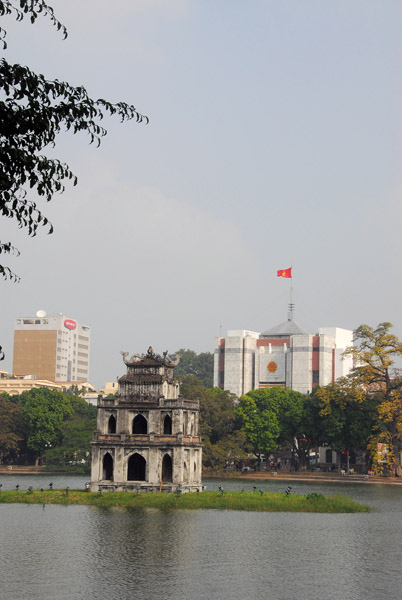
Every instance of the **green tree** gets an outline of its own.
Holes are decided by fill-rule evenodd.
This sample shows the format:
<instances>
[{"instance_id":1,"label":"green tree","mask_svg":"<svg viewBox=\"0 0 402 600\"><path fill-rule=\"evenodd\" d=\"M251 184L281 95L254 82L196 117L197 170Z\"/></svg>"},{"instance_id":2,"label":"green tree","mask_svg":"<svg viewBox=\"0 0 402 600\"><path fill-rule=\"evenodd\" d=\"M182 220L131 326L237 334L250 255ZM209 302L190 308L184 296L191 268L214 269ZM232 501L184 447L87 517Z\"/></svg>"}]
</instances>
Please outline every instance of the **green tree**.
<instances>
[{"instance_id":1,"label":"green tree","mask_svg":"<svg viewBox=\"0 0 402 600\"><path fill-rule=\"evenodd\" d=\"M191 350L180 349L175 353L181 356L179 364L175 369L175 375L182 378L191 375L196 377L201 380L206 388L211 388L213 385L213 376L214 358L213 354L209 352L205 352L198 354Z\"/></svg>"},{"instance_id":2,"label":"green tree","mask_svg":"<svg viewBox=\"0 0 402 600\"><path fill-rule=\"evenodd\" d=\"M96 426L97 409L78 396L69 396L73 414L63 423L59 442L56 446L46 450L43 456L44 464L53 465L72 465L82 464L85 471L90 461L91 442Z\"/></svg>"},{"instance_id":3,"label":"green tree","mask_svg":"<svg viewBox=\"0 0 402 600\"><path fill-rule=\"evenodd\" d=\"M280 427L278 418L270 403L267 395L249 393L240 397L239 404L236 408L236 413L242 423L242 428L246 435L246 437L259 461L260 462L262 454L268 457L271 452L277 448L280 434Z\"/></svg>"},{"instance_id":4,"label":"green tree","mask_svg":"<svg viewBox=\"0 0 402 600\"><path fill-rule=\"evenodd\" d=\"M60 441L62 436L63 424L73 412L70 399L60 391L43 388L37 388L23 393L19 398L22 405L22 414L25 432L27 448L32 451L35 457L35 464L38 465L41 456L46 448L57 445Z\"/></svg>"},{"instance_id":5,"label":"green tree","mask_svg":"<svg viewBox=\"0 0 402 600\"><path fill-rule=\"evenodd\" d=\"M242 427L258 458L262 455L268 456L278 448L292 447L294 451L299 453L299 459L304 456L296 440L302 436L303 413L305 397L298 392L285 388L277 388L254 389L241 397L236 412L242 421Z\"/></svg>"},{"instance_id":6,"label":"green tree","mask_svg":"<svg viewBox=\"0 0 402 600\"><path fill-rule=\"evenodd\" d=\"M137 122L148 122L148 118L140 114L135 107L124 102L112 103L103 99L92 99L83 86L75 87L66 82L48 80L41 74L37 74L26 66L9 64L5 59L0 59L0 216L15 220L19 228L25 228L29 236L35 236L40 225L45 227L50 235L53 231L52 225L32 198L37 196L43 200L50 201L55 193L63 193L67 180L76 186L77 180L68 165L55 158L49 158L43 151L54 146L57 135L64 129L74 134L83 131L88 134L91 142L99 146L101 139L108 132L99 123L106 114L118 116L121 121L133 119ZM66 39L68 30L57 19L52 8L43 0L0 0L0 17L14 14L18 22L27 17L33 25L39 16L47 16L52 24ZM20 254L11 242L0 239L0 255ZM16 281L20 278L7 266L0 263L0 277ZM6 31L0 27L0 45L7 49ZM4 353L0 345L0 360L4 360Z\"/></svg>"},{"instance_id":7,"label":"green tree","mask_svg":"<svg viewBox=\"0 0 402 600\"><path fill-rule=\"evenodd\" d=\"M180 394L185 398L191 400L197 399L199 400L206 389L202 381L197 377L193 375L184 376L180 386Z\"/></svg>"},{"instance_id":8,"label":"green tree","mask_svg":"<svg viewBox=\"0 0 402 600\"><path fill-rule=\"evenodd\" d=\"M319 401L320 429L321 442L337 452L338 458L338 471L341 467L341 453L345 454L347 471L349 471L349 460L351 452L366 449L370 437L376 425L376 416L375 403L362 387L348 378L340 378L335 382L315 390L313 394Z\"/></svg>"},{"instance_id":9,"label":"green tree","mask_svg":"<svg viewBox=\"0 0 402 600\"><path fill-rule=\"evenodd\" d=\"M7 394L0 394L0 465L3 461L17 458L19 453L19 448L23 430L22 415L22 406Z\"/></svg>"},{"instance_id":10,"label":"green tree","mask_svg":"<svg viewBox=\"0 0 402 600\"><path fill-rule=\"evenodd\" d=\"M402 476L401 453L402 427L402 383L401 370L395 366L395 362L402 354L402 342L394 335L389 332L393 324L384 321L374 328L364 324L357 328L354 333L354 337L356 344L345 351L345 356L353 356L354 366L349 377L354 384L361 387L376 400L379 424L378 428L369 441L369 446L374 464L386 475ZM379 453L379 444L386 448L387 452Z\"/></svg>"},{"instance_id":11,"label":"green tree","mask_svg":"<svg viewBox=\"0 0 402 600\"><path fill-rule=\"evenodd\" d=\"M235 412L237 397L229 392L216 388L206 388L200 379L190 374L182 380L181 393L187 399L200 399L200 433L203 444L203 466L208 469L222 470L230 465L240 469L241 463L249 458L249 452L245 435L240 429L240 422Z\"/></svg>"}]
</instances>

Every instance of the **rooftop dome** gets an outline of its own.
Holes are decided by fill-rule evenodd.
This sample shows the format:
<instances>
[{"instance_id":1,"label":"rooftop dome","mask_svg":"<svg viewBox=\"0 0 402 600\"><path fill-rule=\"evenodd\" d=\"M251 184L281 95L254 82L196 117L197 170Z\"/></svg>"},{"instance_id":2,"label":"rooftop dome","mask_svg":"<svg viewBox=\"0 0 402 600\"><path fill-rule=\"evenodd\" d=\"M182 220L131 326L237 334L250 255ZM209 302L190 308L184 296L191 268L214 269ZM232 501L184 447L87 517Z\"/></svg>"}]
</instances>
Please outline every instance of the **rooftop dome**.
<instances>
[{"instance_id":1,"label":"rooftop dome","mask_svg":"<svg viewBox=\"0 0 402 600\"><path fill-rule=\"evenodd\" d=\"M296 323L292 318L288 317L288 320L262 333L260 337L262 338L279 337L287 337L295 335L309 335L310 332Z\"/></svg>"}]
</instances>

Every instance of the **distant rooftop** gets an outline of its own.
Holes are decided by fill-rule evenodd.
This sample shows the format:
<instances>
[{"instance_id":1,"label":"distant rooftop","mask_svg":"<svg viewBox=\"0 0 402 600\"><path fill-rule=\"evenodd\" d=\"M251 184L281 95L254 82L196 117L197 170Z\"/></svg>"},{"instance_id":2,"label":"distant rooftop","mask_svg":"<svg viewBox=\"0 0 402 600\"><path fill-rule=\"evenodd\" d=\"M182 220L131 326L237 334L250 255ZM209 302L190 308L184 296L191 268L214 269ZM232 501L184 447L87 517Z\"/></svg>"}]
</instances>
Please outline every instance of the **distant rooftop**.
<instances>
[{"instance_id":1,"label":"distant rooftop","mask_svg":"<svg viewBox=\"0 0 402 600\"><path fill-rule=\"evenodd\" d=\"M308 335L311 333L306 329L297 324L293 319L293 312L288 312L288 320L266 331L261 334L261 338L276 337L286 337L294 335Z\"/></svg>"}]
</instances>

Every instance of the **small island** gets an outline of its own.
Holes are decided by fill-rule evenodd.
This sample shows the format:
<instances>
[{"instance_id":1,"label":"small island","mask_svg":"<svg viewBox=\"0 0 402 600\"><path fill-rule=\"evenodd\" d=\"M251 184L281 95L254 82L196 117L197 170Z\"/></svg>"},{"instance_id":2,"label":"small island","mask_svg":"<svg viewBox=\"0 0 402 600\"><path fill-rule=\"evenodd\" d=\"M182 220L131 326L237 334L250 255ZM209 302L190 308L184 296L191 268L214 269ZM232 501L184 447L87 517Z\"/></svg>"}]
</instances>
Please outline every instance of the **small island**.
<instances>
[{"instance_id":1,"label":"small island","mask_svg":"<svg viewBox=\"0 0 402 600\"><path fill-rule=\"evenodd\" d=\"M67 505L86 505L98 507L118 507L168 509L210 509L265 512L337 513L371 512L371 508L342 495L332 495L326 496L314 492L307 495L300 495L289 493L274 493L259 491L207 491L191 494L178 492L174 493L116 492L92 492L85 490L71 490L67 488L63 490L36 490L32 489L0 492L0 503L19 503L48 505L52 504Z\"/></svg>"}]
</instances>

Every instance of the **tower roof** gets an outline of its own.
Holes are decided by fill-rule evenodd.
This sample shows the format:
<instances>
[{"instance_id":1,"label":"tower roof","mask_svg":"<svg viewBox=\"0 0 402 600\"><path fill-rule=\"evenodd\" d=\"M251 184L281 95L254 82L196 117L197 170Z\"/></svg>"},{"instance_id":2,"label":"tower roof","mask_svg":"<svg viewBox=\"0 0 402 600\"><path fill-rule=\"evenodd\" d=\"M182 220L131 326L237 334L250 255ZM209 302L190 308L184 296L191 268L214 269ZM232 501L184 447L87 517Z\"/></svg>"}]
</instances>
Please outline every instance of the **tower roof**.
<instances>
[{"instance_id":1,"label":"tower roof","mask_svg":"<svg viewBox=\"0 0 402 600\"><path fill-rule=\"evenodd\" d=\"M261 334L261 338L272 337L287 337L295 335L308 335L311 333L306 329L297 324L292 318L288 318L288 320L266 331Z\"/></svg>"},{"instance_id":2,"label":"tower roof","mask_svg":"<svg viewBox=\"0 0 402 600\"><path fill-rule=\"evenodd\" d=\"M128 352L120 352L123 356L123 360L126 365L131 368L137 368L141 369L145 367L157 367L164 366L174 368L179 362L181 355L169 356L166 350L161 357L159 354L154 353L153 349L150 345L146 354L136 354L127 360Z\"/></svg>"}]
</instances>

